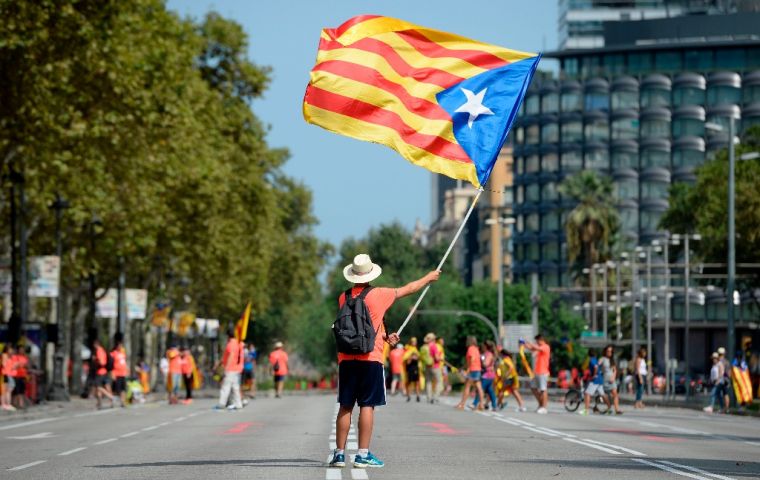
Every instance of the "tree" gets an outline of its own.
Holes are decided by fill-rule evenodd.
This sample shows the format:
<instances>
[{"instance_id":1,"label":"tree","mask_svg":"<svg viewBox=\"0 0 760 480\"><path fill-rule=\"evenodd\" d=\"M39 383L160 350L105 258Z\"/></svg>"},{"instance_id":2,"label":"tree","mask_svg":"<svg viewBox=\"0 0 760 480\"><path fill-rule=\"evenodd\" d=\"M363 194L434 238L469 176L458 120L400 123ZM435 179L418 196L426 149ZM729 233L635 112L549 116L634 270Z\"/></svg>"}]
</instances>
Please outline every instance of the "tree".
<instances>
[{"instance_id":1,"label":"tree","mask_svg":"<svg viewBox=\"0 0 760 480\"><path fill-rule=\"evenodd\" d=\"M619 217L615 206L612 183L608 177L599 176L595 171L586 170L565 179L559 186L559 193L565 197L578 203L569 214L565 224L569 260L575 267L576 277L580 277L579 273L582 268L607 260L610 255L613 245L613 241L619 226Z\"/></svg>"}]
</instances>

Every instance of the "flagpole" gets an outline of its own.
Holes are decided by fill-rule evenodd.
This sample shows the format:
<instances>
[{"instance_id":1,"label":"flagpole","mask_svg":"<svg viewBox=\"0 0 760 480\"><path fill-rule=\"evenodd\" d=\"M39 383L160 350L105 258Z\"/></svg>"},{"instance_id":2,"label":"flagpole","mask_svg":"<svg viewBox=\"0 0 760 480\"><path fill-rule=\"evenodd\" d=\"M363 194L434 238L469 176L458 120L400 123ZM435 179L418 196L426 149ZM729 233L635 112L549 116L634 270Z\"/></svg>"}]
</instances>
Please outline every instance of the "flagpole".
<instances>
[{"instance_id":1,"label":"flagpole","mask_svg":"<svg viewBox=\"0 0 760 480\"><path fill-rule=\"evenodd\" d=\"M436 269L440 271L445 263L456 242L461 234L479 199L484 190L483 187L480 187L469 208L456 233ZM430 283L424 289L401 326L396 332L399 336L413 316L421 302L430 288Z\"/></svg>"}]
</instances>

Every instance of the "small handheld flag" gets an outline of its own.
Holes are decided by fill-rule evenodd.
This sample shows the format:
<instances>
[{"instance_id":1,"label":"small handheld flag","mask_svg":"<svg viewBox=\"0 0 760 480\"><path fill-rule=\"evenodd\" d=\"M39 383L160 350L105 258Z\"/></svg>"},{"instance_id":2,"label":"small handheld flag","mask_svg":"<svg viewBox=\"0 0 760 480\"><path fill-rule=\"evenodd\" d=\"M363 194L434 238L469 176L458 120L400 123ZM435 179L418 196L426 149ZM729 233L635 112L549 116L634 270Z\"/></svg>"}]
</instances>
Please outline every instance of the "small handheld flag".
<instances>
[{"instance_id":1,"label":"small handheld flag","mask_svg":"<svg viewBox=\"0 0 760 480\"><path fill-rule=\"evenodd\" d=\"M397 151L409 161L437 173L468 181L477 187L485 186L540 59L540 55L510 50L383 16L363 15L352 18L339 27L322 30L316 64L311 72L303 103L303 113L306 121L337 133L362 140L383 144Z\"/></svg>"},{"instance_id":2,"label":"small handheld flag","mask_svg":"<svg viewBox=\"0 0 760 480\"><path fill-rule=\"evenodd\" d=\"M247 304L243 313L238 321L235 326L235 336L238 341L245 341L247 336L249 320L252 306L250 300Z\"/></svg>"}]
</instances>

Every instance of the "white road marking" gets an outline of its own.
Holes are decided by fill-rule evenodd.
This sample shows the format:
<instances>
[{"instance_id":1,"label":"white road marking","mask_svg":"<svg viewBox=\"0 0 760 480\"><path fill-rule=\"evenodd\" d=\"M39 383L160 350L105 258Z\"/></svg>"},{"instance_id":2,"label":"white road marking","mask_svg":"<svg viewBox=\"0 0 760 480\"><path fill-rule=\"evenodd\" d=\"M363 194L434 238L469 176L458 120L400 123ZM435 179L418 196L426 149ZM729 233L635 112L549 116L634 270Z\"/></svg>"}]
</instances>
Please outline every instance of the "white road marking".
<instances>
[{"instance_id":1,"label":"white road marking","mask_svg":"<svg viewBox=\"0 0 760 480\"><path fill-rule=\"evenodd\" d=\"M46 460L40 460L12 468L8 469L8 471L16 471L21 470L35 466L46 462Z\"/></svg>"},{"instance_id":2,"label":"white road marking","mask_svg":"<svg viewBox=\"0 0 760 480\"><path fill-rule=\"evenodd\" d=\"M668 465L684 469L691 471L721 480L735 480L733 478L717 474L714 474L698 468L690 466L684 465L669 461L659 460L659 463Z\"/></svg>"},{"instance_id":3,"label":"white road marking","mask_svg":"<svg viewBox=\"0 0 760 480\"><path fill-rule=\"evenodd\" d=\"M541 434L553 437L559 437L559 435L545 431L537 429L532 427L522 426L523 429L535 432Z\"/></svg>"},{"instance_id":4,"label":"white road marking","mask_svg":"<svg viewBox=\"0 0 760 480\"><path fill-rule=\"evenodd\" d=\"M158 428L160 428L156 425L152 426L151 426L143 428L142 431L149 431L154 430Z\"/></svg>"},{"instance_id":5,"label":"white road marking","mask_svg":"<svg viewBox=\"0 0 760 480\"><path fill-rule=\"evenodd\" d=\"M496 418L497 421L501 421L502 422L507 423L514 426L522 426L522 425L515 421L509 418Z\"/></svg>"},{"instance_id":6,"label":"white road marking","mask_svg":"<svg viewBox=\"0 0 760 480\"><path fill-rule=\"evenodd\" d=\"M10 430L12 429L35 425L52 421L58 420L60 418L44 418L42 419L34 420L0 427L0 431Z\"/></svg>"},{"instance_id":7,"label":"white road marking","mask_svg":"<svg viewBox=\"0 0 760 480\"><path fill-rule=\"evenodd\" d=\"M329 441L329 447L331 451L334 451L337 447L337 445L335 441L331 441L330 443Z\"/></svg>"},{"instance_id":8,"label":"white road marking","mask_svg":"<svg viewBox=\"0 0 760 480\"><path fill-rule=\"evenodd\" d=\"M760 442L746 441L745 442L746 444L754 446L760 446Z\"/></svg>"},{"instance_id":9,"label":"white road marking","mask_svg":"<svg viewBox=\"0 0 760 480\"><path fill-rule=\"evenodd\" d=\"M118 438L111 438L109 439L104 440L97 442L95 442L94 445L101 445L113 442L118 440Z\"/></svg>"},{"instance_id":10,"label":"white road marking","mask_svg":"<svg viewBox=\"0 0 760 480\"><path fill-rule=\"evenodd\" d=\"M139 434L141 432L137 431L133 431L122 435L119 437L124 438L126 438L134 436Z\"/></svg>"},{"instance_id":11,"label":"white road marking","mask_svg":"<svg viewBox=\"0 0 760 480\"><path fill-rule=\"evenodd\" d=\"M367 472L363 469L359 468L352 468L351 471L351 478L354 480L368 480L368 476Z\"/></svg>"},{"instance_id":12,"label":"white road marking","mask_svg":"<svg viewBox=\"0 0 760 480\"><path fill-rule=\"evenodd\" d=\"M709 477L705 477L697 475L687 472L675 469L669 466L665 465L642 459L633 459L633 461L651 466L668 472L687 477L692 478L699 480L710 480Z\"/></svg>"},{"instance_id":13,"label":"white road marking","mask_svg":"<svg viewBox=\"0 0 760 480\"><path fill-rule=\"evenodd\" d=\"M65 452L59 453L58 456L67 456L72 454L77 453L86 449L88 447L80 447Z\"/></svg>"},{"instance_id":14,"label":"white road marking","mask_svg":"<svg viewBox=\"0 0 760 480\"><path fill-rule=\"evenodd\" d=\"M342 478L341 472L342 470L338 468L327 468L326 470L326 474L325 479L328 480L341 480Z\"/></svg>"},{"instance_id":15,"label":"white road marking","mask_svg":"<svg viewBox=\"0 0 760 480\"><path fill-rule=\"evenodd\" d=\"M163 422L159 424L157 425L159 426L164 426L169 425L170 422Z\"/></svg>"},{"instance_id":16,"label":"white road marking","mask_svg":"<svg viewBox=\"0 0 760 480\"><path fill-rule=\"evenodd\" d=\"M590 439L583 439L583 441L595 444L600 445L619 450L635 455L640 456L648 456L641 452L631 449L612 444L605 443Z\"/></svg>"},{"instance_id":17,"label":"white road marking","mask_svg":"<svg viewBox=\"0 0 760 480\"><path fill-rule=\"evenodd\" d=\"M183 416L184 417L179 417L174 420L174 422L178 422L183 421L187 419L187 417Z\"/></svg>"},{"instance_id":18,"label":"white road marking","mask_svg":"<svg viewBox=\"0 0 760 480\"><path fill-rule=\"evenodd\" d=\"M41 439L55 437L52 432L42 432L40 433L23 436L16 436L6 437L9 439L23 440L36 439Z\"/></svg>"},{"instance_id":19,"label":"white road marking","mask_svg":"<svg viewBox=\"0 0 760 480\"><path fill-rule=\"evenodd\" d=\"M546 431L555 435L570 438L576 438L576 436L559 431L555 430L545 427L537 426L539 427L535 427L535 428Z\"/></svg>"},{"instance_id":20,"label":"white road marking","mask_svg":"<svg viewBox=\"0 0 760 480\"><path fill-rule=\"evenodd\" d=\"M526 426L530 426L532 427L535 425L533 424L522 420L511 418L511 420L512 420Z\"/></svg>"},{"instance_id":21,"label":"white road marking","mask_svg":"<svg viewBox=\"0 0 760 480\"><path fill-rule=\"evenodd\" d=\"M563 438L563 440L574 443L582 445L602 451L606 453L617 455L621 455L621 452L617 451L598 445L571 438Z\"/></svg>"},{"instance_id":22,"label":"white road marking","mask_svg":"<svg viewBox=\"0 0 760 480\"><path fill-rule=\"evenodd\" d=\"M348 442L346 446L346 450L358 450L358 443L356 442Z\"/></svg>"}]
</instances>

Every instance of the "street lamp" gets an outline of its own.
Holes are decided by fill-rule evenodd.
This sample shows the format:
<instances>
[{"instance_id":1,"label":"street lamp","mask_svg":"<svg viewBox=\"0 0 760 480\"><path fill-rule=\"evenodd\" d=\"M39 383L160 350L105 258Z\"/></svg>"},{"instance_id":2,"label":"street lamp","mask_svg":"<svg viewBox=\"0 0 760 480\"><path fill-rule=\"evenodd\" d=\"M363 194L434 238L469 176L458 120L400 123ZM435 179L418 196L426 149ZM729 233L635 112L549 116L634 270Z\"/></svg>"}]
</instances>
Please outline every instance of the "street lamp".
<instances>
[{"instance_id":1,"label":"street lamp","mask_svg":"<svg viewBox=\"0 0 760 480\"><path fill-rule=\"evenodd\" d=\"M683 237L684 243L684 311L684 320L685 324L684 333L684 356L686 383L686 397L688 398L690 394L690 350L689 346L690 334L690 249L689 241L693 240L697 241L701 240L701 235L697 234L675 234L671 237L677 244Z\"/></svg>"},{"instance_id":2,"label":"street lamp","mask_svg":"<svg viewBox=\"0 0 760 480\"><path fill-rule=\"evenodd\" d=\"M497 292L498 317L497 319L499 331L499 336L501 340L501 346L504 347L505 336L503 295L504 273L504 254L503 231L503 227L507 225L513 225L517 220L513 217L503 217L485 219L485 223L492 226L497 225L501 226L498 237L499 241L498 255L497 259L499 276L498 281Z\"/></svg>"},{"instance_id":3,"label":"street lamp","mask_svg":"<svg viewBox=\"0 0 760 480\"><path fill-rule=\"evenodd\" d=\"M48 399L56 401L69 401L69 396L64 384L64 375L65 351L67 351L68 342L64 340L68 333L67 327L64 323L61 281L59 279L59 287L58 295L56 299L56 322L58 330L58 334L56 340L54 361L53 376L51 387L48 393ZM59 271L62 271L62 254L63 252L61 228L63 211L70 207L69 202L59 194L56 194L56 199L49 207L55 211L55 233L56 255L59 259Z\"/></svg>"}]
</instances>

